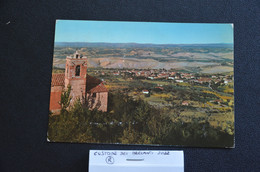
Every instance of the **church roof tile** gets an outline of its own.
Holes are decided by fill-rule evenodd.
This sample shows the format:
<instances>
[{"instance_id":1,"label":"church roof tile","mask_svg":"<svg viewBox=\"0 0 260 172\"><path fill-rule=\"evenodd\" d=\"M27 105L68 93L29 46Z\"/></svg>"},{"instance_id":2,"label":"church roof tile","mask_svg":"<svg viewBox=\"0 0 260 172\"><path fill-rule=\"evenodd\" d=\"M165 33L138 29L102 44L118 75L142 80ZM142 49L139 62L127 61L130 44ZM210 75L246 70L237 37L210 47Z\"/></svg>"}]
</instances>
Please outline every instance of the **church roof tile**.
<instances>
[{"instance_id":1,"label":"church roof tile","mask_svg":"<svg viewBox=\"0 0 260 172\"><path fill-rule=\"evenodd\" d=\"M104 85L101 80L96 78L89 75L87 75L87 92L93 93L102 92L108 92L107 88Z\"/></svg>"},{"instance_id":2,"label":"church roof tile","mask_svg":"<svg viewBox=\"0 0 260 172\"><path fill-rule=\"evenodd\" d=\"M64 81L65 77L64 73L56 73L52 74L52 79L51 86L64 86Z\"/></svg>"}]
</instances>

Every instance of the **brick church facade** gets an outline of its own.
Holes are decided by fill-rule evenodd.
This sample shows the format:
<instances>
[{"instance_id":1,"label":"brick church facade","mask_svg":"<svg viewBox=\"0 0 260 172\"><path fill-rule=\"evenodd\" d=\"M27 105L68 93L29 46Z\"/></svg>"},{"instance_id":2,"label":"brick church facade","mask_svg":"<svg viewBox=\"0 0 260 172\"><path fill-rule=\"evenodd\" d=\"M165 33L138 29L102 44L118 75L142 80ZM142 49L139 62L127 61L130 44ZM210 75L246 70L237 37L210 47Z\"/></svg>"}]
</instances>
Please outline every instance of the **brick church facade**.
<instances>
[{"instance_id":1,"label":"brick church facade","mask_svg":"<svg viewBox=\"0 0 260 172\"><path fill-rule=\"evenodd\" d=\"M70 86L71 88L70 96L71 98L70 105L72 105L78 98L82 104L85 104L91 109L97 108L99 110L105 112L107 111L108 97L108 91L101 80L87 74L87 57L81 55L77 52L72 56L67 56L66 60L65 73L53 73L52 76L51 88L50 103L50 108L49 108L52 113L58 113L61 109L60 103L62 92Z\"/></svg>"}]
</instances>

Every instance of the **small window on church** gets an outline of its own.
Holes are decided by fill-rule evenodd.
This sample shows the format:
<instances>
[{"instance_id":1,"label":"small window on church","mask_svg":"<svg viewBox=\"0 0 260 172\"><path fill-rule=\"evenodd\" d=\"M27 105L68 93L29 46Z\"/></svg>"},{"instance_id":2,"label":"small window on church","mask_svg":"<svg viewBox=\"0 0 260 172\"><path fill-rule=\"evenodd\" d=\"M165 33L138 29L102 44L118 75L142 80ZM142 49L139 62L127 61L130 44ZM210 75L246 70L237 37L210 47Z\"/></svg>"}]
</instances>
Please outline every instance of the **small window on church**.
<instances>
[{"instance_id":1,"label":"small window on church","mask_svg":"<svg viewBox=\"0 0 260 172\"><path fill-rule=\"evenodd\" d=\"M80 76L80 65L78 65L77 67L76 65L75 76Z\"/></svg>"},{"instance_id":2,"label":"small window on church","mask_svg":"<svg viewBox=\"0 0 260 172\"><path fill-rule=\"evenodd\" d=\"M96 97L96 93L93 93L93 97Z\"/></svg>"}]
</instances>

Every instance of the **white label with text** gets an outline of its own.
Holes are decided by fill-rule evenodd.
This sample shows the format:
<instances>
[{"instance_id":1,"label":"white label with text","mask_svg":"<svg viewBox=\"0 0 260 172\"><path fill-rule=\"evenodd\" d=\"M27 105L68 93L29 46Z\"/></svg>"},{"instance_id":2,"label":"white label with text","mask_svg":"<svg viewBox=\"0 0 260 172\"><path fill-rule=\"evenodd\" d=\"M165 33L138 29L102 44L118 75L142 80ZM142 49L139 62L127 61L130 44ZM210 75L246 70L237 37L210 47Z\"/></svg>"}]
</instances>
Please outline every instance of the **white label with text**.
<instances>
[{"instance_id":1,"label":"white label with text","mask_svg":"<svg viewBox=\"0 0 260 172\"><path fill-rule=\"evenodd\" d=\"M184 158L183 151L164 151L162 150L158 151L150 150L132 150L134 151L126 150L90 150L89 159L89 172L134 172L157 172L160 170L164 172L184 172Z\"/></svg>"}]
</instances>

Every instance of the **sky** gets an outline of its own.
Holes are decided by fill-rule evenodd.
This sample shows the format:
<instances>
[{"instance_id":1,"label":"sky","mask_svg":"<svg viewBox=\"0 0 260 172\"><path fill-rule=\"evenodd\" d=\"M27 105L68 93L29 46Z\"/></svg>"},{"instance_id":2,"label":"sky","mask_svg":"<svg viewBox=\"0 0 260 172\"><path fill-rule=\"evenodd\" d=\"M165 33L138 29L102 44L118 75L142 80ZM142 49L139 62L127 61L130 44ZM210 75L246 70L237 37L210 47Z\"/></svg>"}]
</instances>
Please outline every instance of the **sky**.
<instances>
[{"instance_id":1,"label":"sky","mask_svg":"<svg viewBox=\"0 0 260 172\"><path fill-rule=\"evenodd\" d=\"M141 43L164 44L198 44L221 43L233 43L233 25L231 24L188 23L174 23L152 22L125 22L103 21L95 21L73 20L57 20L55 30L55 42L96 42L119 43Z\"/></svg>"}]
</instances>

